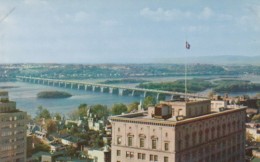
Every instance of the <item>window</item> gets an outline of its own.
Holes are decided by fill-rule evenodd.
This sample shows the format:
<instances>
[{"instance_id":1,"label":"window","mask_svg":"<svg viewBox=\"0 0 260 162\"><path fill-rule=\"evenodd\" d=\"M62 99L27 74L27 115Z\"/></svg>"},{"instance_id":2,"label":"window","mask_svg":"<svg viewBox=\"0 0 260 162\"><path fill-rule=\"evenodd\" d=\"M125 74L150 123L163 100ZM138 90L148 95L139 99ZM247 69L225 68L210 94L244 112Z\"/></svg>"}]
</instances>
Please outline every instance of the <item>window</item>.
<instances>
[{"instance_id":1,"label":"window","mask_svg":"<svg viewBox=\"0 0 260 162\"><path fill-rule=\"evenodd\" d=\"M145 158L145 154L143 153L138 153L138 159L140 159L144 160Z\"/></svg>"},{"instance_id":2,"label":"window","mask_svg":"<svg viewBox=\"0 0 260 162\"><path fill-rule=\"evenodd\" d=\"M156 155L154 155L154 161L158 161L158 156Z\"/></svg>"},{"instance_id":3,"label":"window","mask_svg":"<svg viewBox=\"0 0 260 162\"><path fill-rule=\"evenodd\" d=\"M165 152L166 151L170 150L169 149L169 143L167 141L164 145Z\"/></svg>"},{"instance_id":4,"label":"window","mask_svg":"<svg viewBox=\"0 0 260 162\"><path fill-rule=\"evenodd\" d=\"M128 150L126 153L126 158L129 158L130 156L130 152Z\"/></svg>"},{"instance_id":5,"label":"window","mask_svg":"<svg viewBox=\"0 0 260 162\"><path fill-rule=\"evenodd\" d=\"M138 159L141 159L142 155L141 153L138 153Z\"/></svg>"},{"instance_id":6,"label":"window","mask_svg":"<svg viewBox=\"0 0 260 162\"><path fill-rule=\"evenodd\" d=\"M156 155L150 155L150 161L158 162L158 156Z\"/></svg>"},{"instance_id":7,"label":"window","mask_svg":"<svg viewBox=\"0 0 260 162\"><path fill-rule=\"evenodd\" d=\"M164 157L164 162L169 162L169 158L168 157Z\"/></svg>"},{"instance_id":8,"label":"window","mask_svg":"<svg viewBox=\"0 0 260 162\"><path fill-rule=\"evenodd\" d=\"M132 146L132 137L130 135L128 138L128 146Z\"/></svg>"},{"instance_id":9,"label":"window","mask_svg":"<svg viewBox=\"0 0 260 162\"><path fill-rule=\"evenodd\" d=\"M121 156L121 150L117 150L117 156Z\"/></svg>"},{"instance_id":10,"label":"window","mask_svg":"<svg viewBox=\"0 0 260 162\"><path fill-rule=\"evenodd\" d=\"M145 160L145 154L143 152L142 157L142 159Z\"/></svg>"},{"instance_id":11,"label":"window","mask_svg":"<svg viewBox=\"0 0 260 162\"><path fill-rule=\"evenodd\" d=\"M154 157L153 159L153 155L150 155L150 161L153 161Z\"/></svg>"},{"instance_id":12,"label":"window","mask_svg":"<svg viewBox=\"0 0 260 162\"><path fill-rule=\"evenodd\" d=\"M133 158L134 157L134 153L132 152L130 152L130 158Z\"/></svg>"},{"instance_id":13,"label":"window","mask_svg":"<svg viewBox=\"0 0 260 162\"><path fill-rule=\"evenodd\" d=\"M117 144L119 144L120 146L122 139L122 137L117 137Z\"/></svg>"},{"instance_id":14,"label":"window","mask_svg":"<svg viewBox=\"0 0 260 162\"><path fill-rule=\"evenodd\" d=\"M133 158L134 157L134 153L132 152L127 151L126 154L126 158Z\"/></svg>"},{"instance_id":15,"label":"window","mask_svg":"<svg viewBox=\"0 0 260 162\"><path fill-rule=\"evenodd\" d=\"M154 138L152 141L152 149L156 149L156 140Z\"/></svg>"},{"instance_id":16,"label":"window","mask_svg":"<svg viewBox=\"0 0 260 162\"><path fill-rule=\"evenodd\" d=\"M144 147L144 138L140 138L140 147Z\"/></svg>"}]
</instances>

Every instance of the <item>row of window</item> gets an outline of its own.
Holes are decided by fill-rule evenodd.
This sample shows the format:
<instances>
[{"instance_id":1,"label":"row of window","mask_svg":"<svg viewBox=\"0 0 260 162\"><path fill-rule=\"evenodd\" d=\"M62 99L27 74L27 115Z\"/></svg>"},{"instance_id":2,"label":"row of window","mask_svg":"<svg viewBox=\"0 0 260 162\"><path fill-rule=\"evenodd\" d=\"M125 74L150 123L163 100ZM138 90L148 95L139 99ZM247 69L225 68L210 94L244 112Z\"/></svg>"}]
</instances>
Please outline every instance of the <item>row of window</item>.
<instances>
[{"instance_id":1,"label":"row of window","mask_svg":"<svg viewBox=\"0 0 260 162\"><path fill-rule=\"evenodd\" d=\"M18 134L22 134L25 132L21 131L13 131L15 132L9 131L5 131L1 133L1 135L2 137L7 136L9 136Z\"/></svg>"},{"instance_id":2,"label":"row of window","mask_svg":"<svg viewBox=\"0 0 260 162\"><path fill-rule=\"evenodd\" d=\"M18 115L16 116L4 117L0 119L2 122L7 121L13 121L25 119L24 115Z\"/></svg>"},{"instance_id":3,"label":"row of window","mask_svg":"<svg viewBox=\"0 0 260 162\"><path fill-rule=\"evenodd\" d=\"M157 149L157 139L152 139L151 142L151 148L153 149ZM128 138L127 145L131 147L133 146L133 136L128 136ZM145 138L140 138L139 141L139 147L141 148L145 147ZM169 142L165 142L164 145L164 151L169 151ZM120 145L122 141L122 137L120 136L118 137L117 138L117 144Z\"/></svg>"},{"instance_id":4,"label":"row of window","mask_svg":"<svg viewBox=\"0 0 260 162\"><path fill-rule=\"evenodd\" d=\"M150 154L149 158L150 162L158 162L158 155L154 155ZM145 160L146 158L146 154L142 153L137 153L137 159L141 160ZM130 158L130 159L134 158L134 152L126 151L126 158ZM162 162L169 162L169 157L165 156L164 157L164 161ZM117 150L116 154L118 155L116 156L121 156L121 150Z\"/></svg>"}]
</instances>

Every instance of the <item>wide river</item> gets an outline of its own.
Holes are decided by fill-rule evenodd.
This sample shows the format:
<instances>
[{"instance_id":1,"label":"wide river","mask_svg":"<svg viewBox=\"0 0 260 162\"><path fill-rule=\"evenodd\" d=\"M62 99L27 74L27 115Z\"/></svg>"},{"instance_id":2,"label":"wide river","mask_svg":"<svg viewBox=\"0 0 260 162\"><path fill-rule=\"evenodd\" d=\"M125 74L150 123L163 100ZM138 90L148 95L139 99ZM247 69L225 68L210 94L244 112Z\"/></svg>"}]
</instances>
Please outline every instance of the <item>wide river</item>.
<instances>
[{"instance_id":1,"label":"wide river","mask_svg":"<svg viewBox=\"0 0 260 162\"><path fill-rule=\"evenodd\" d=\"M116 103L123 103L128 104L135 101L139 102L143 98L139 97L125 96L120 96L112 94L96 92L87 91L61 88L42 85L38 84L34 84L19 82L0 82L0 87L7 86L16 86L16 88L10 88L4 89L9 92L9 98L12 100L17 102L17 107L22 110L33 116L35 116L37 109L37 107L42 106L48 109L53 113L58 112L66 115L73 110L77 108L80 104L85 103L89 105L100 104L106 105L109 107ZM72 94L73 96L69 98L57 99L41 99L37 98L37 93L45 90L59 90L68 92ZM169 77L165 78L142 78L148 80L155 82L171 81L182 78L180 77ZM246 79L256 83L260 83L260 76L239 76L239 79ZM247 94L251 96L255 95L258 92L243 92L241 93L229 94L233 96ZM126 84L122 86L134 87L137 84ZM88 82L96 82L102 80L88 80ZM200 93L208 94L208 90Z\"/></svg>"}]
</instances>

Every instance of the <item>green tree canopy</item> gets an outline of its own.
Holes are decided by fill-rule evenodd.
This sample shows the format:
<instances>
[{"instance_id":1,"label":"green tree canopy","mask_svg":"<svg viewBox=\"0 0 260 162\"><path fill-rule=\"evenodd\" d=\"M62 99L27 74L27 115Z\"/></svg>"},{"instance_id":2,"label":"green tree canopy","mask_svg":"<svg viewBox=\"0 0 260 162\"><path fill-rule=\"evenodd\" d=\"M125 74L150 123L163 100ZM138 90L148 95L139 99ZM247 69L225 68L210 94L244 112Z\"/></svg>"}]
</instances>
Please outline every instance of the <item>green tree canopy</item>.
<instances>
[{"instance_id":1,"label":"green tree canopy","mask_svg":"<svg viewBox=\"0 0 260 162\"><path fill-rule=\"evenodd\" d=\"M139 103L137 102L132 102L134 103L130 103L127 107L127 111L130 112L134 110L137 110L138 108Z\"/></svg>"},{"instance_id":2,"label":"green tree canopy","mask_svg":"<svg viewBox=\"0 0 260 162\"><path fill-rule=\"evenodd\" d=\"M156 100L155 97L151 96L147 96L144 100L144 107L146 108L152 105L155 105L156 104Z\"/></svg>"},{"instance_id":3,"label":"green tree canopy","mask_svg":"<svg viewBox=\"0 0 260 162\"><path fill-rule=\"evenodd\" d=\"M36 118L40 119L43 118L47 119L51 119L51 115L49 111L45 108L44 108L41 106L39 106L37 110L36 117Z\"/></svg>"},{"instance_id":4,"label":"green tree canopy","mask_svg":"<svg viewBox=\"0 0 260 162\"><path fill-rule=\"evenodd\" d=\"M112 114L115 115L119 115L123 113L127 112L127 106L126 105L121 103L116 103L118 104L114 104L112 107Z\"/></svg>"},{"instance_id":5,"label":"green tree canopy","mask_svg":"<svg viewBox=\"0 0 260 162\"><path fill-rule=\"evenodd\" d=\"M87 104L80 104L78 108L78 114L80 118L84 118L82 117L87 116L88 106Z\"/></svg>"},{"instance_id":6,"label":"green tree canopy","mask_svg":"<svg viewBox=\"0 0 260 162\"><path fill-rule=\"evenodd\" d=\"M90 105L91 113L97 117L97 119L99 119L106 118L109 114L109 112L107 106L99 104L91 106Z\"/></svg>"}]
</instances>

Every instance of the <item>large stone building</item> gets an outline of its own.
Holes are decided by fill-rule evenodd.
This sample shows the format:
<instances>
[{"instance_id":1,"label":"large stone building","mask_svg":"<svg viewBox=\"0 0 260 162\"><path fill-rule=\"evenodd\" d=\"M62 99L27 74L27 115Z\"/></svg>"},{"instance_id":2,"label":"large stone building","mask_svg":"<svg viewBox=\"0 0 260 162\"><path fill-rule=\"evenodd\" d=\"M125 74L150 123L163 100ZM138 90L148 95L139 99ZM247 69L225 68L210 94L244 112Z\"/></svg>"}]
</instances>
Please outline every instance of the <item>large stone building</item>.
<instances>
[{"instance_id":1,"label":"large stone building","mask_svg":"<svg viewBox=\"0 0 260 162\"><path fill-rule=\"evenodd\" d=\"M0 162L25 162L26 160L26 117L26 113L16 109L16 103L12 101L9 101L8 94L8 92L2 91L0 93Z\"/></svg>"},{"instance_id":2,"label":"large stone building","mask_svg":"<svg viewBox=\"0 0 260 162\"><path fill-rule=\"evenodd\" d=\"M161 102L157 107L151 107L146 111L122 115L116 116L110 118L112 126L112 161L115 162L176 162L244 162L245 130L245 108L223 108L216 111L211 111L211 104L210 100L194 100L170 102Z\"/></svg>"}]
</instances>

